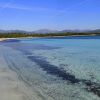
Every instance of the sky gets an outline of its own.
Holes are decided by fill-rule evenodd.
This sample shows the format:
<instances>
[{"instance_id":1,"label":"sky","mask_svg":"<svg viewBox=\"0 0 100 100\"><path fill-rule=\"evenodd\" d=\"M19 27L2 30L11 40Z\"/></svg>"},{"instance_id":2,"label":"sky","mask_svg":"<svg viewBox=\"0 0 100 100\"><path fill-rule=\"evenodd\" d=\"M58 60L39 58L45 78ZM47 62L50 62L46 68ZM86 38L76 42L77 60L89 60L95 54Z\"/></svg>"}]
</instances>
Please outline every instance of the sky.
<instances>
[{"instance_id":1,"label":"sky","mask_svg":"<svg viewBox=\"0 0 100 100\"><path fill-rule=\"evenodd\" d=\"M32 30L45 29L59 30L72 29L100 29L100 0L0 0L0 29L10 30L14 30L16 29L21 30L34 31Z\"/></svg>"}]
</instances>

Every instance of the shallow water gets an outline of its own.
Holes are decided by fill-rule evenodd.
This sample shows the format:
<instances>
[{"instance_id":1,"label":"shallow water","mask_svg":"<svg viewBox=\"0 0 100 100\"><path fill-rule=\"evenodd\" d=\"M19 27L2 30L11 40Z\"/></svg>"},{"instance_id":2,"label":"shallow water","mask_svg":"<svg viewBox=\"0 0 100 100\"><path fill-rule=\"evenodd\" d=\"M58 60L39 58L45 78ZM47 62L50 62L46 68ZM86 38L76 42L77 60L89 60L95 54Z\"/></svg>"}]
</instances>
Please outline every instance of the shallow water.
<instances>
[{"instance_id":1,"label":"shallow water","mask_svg":"<svg viewBox=\"0 0 100 100\"><path fill-rule=\"evenodd\" d=\"M0 43L0 45L4 46L5 48L2 52L8 64L9 68L13 70L19 75L19 79L21 80L31 88L33 92L33 89L36 93L36 98L39 100L100 100L100 46L99 41L100 43L100 37L98 36L93 36L91 37L74 37L54 38L42 38L24 39L8 40Z\"/></svg>"}]
</instances>

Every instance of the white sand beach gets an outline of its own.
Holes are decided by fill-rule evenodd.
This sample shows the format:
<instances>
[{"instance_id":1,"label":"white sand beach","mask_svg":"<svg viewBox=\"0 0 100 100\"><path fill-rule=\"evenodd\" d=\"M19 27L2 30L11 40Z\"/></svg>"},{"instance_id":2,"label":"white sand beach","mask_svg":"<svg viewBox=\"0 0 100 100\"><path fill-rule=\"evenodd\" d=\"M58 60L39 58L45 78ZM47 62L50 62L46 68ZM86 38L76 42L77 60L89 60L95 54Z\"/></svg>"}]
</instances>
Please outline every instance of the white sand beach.
<instances>
[{"instance_id":1,"label":"white sand beach","mask_svg":"<svg viewBox=\"0 0 100 100\"><path fill-rule=\"evenodd\" d=\"M5 40L5 38L0 38L0 42L1 41Z\"/></svg>"},{"instance_id":2,"label":"white sand beach","mask_svg":"<svg viewBox=\"0 0 100 100\"><path fill-rule=\"evenodd\" d=\"M0 41L2 41L10 39L18 39L16 38L0 38Z\"/></svg>"},{"instance_id":3,"label":"white sand beach","mask_svg":"<svg viewBox=\"0 0 100 100\"><path fill-rule=\"evenodd\" d=\"M41 98L40 93L35 89L32 90L31 87L30 87L23 81L19 79L19 74L14 71L13 70L9 68L9 64L7 62L5 57L4 56L7 51L5 50L8 49L4 46L0 45L0 100L43 100L45 99ZM51 99L47 98L49 99L47 100L53 100ZM10 53L10 48L9 51ZM13 50L12 52L14 52Z\"/></svg>"},{"instance_id":4,"label":"white sand beach","mask_svg":"<svg viewBox=\"0 0 100 100\"><path fill-rule=\"evenodd\" d=\"M54 40L53 41L45 39L45 43L43 38L41 41L37 39L33 39L33 40L30 39L25 41L25 39L20 39L20 43L19 41L15 42L12 41L0 42L0 100L100 100L99 93L99 85L100 81L99 67L100 63L99 61L100 57L99 52L100 54L100 47L98 43L100 40L97 39L93 41L93 39L89 40L89 39L84 41L80 39L79 40L73 39L75 40L69 40L69 39L60 41L56 39L56 44ZM91 89L91 85L89 86L87 85L86 81L90 83L94 86L96 93L92 90L88 92L88 89ZM63 74L66 70L66 75L65 73L63 77L58 75L62 75L54 71L53 74L51 73L55 68ZM55 47L57 45L62 48L51 48L51 43ZM48 69L44 69L46 65L48 67L50 71L48 73ZM67 76L72 78L65 79L64 77L68 77ZM76 81L75 85L72 81ZM96 48L94 49L90 50L92 49L90 48ZM97 83L94 83L94 79L95 81ZM41 45L38 43L42 43ZM50 46L48 45L50 42ZM88 52L88 56L87 54L86 52ZM3 41L4 39L0 40ZM83 46L78 46L81 45ZM64 72L63 71L64 68Z\"/></svg>"},{"instance_id":5,"label":"white sand beach","mask_svg":"<svg viewBox=\"0 0 100 100\"><path fill-rule=\"evenodd\" d=\"M18 76L14 71L10 70L2 54L2 52L0 52L0 100L30 100L27 94L28 93L24 93L28 90L24 90L25 88L24 89L24 85L18 78ZM3 46L0 46L0 50L2 50ZM3 40L2 38L1 40Z\"/></svg>"},{"instance_id":6,"label":"white sand beach","mask_svg":"<svg viewBox=\"0 0 100 100\"><path fill-rule=\"evenodd\" d=\"M8 66L5 61L2 55L0 53L0 100L24 100L25 94L21 91L23 90L20 90L19 86L19 82L17 74L9 69ZM4 38L0 38L0 42L1 41L7 40ZM1 49L3 47L1 46L0 46Z\"/></svg>"},{"instance_id":7,"label":"white sand beach","mask_svg":"<svg viewBox=\"0 0 100 100\"><path fill-rule=\"evenodd\" d=\"M21 90L20 90L18 77L17 77L16 73L12 71L8 68L6 63L5 63L4 59L0 57L0 100L26 100L24 99L25 97L25 93Z\"/></svg>"}]
</instances>

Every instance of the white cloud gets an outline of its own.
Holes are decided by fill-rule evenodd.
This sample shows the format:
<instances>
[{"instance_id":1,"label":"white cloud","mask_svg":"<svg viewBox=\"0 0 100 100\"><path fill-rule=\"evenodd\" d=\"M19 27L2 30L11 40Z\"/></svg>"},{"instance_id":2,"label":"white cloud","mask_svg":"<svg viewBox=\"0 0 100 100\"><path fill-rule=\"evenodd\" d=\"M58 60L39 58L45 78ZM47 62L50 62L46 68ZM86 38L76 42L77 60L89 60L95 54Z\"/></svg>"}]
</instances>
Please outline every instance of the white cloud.
<instances>
[{"instance_id":1,"label":"white cloud","mask_svg":"<svg viewBox=\"0 0 100 100\"><path fill-rule=\"evenodd\" d=\"M33 10L31 8L20 5L13 4L9 2L10 3L0 4L0 8L4 9L8 8L12 9L25 10Z\"/></svg>"},{"instance_id":2,"label":"white cloud","mask_svg":"<svg viewBox=\"0 0 100 100\"><path fill-rule=\"evenodd\" d=\"M46 12L53 13L51 12L56 13L63 12L60 10L53 9L49 8L37 7L30 7L22 5L16 4L9 2L10 3L0 4L0 8L4 9L3 10L8 8L11 9L21 10L34 12L37 11L35 12L40 11L38 12L42 11L40 12Z\"/></svg>"},{"instance_id":3,"label":"white cloud","mask_svg":"<svg viewBox=\"0 0 100 100\"><path fill-rule=\"evenodd\" d=\"M69 7L65 9L61 10L58 10L54 9L56 10L47 8L37 7L30 7L22 5L12 3L13 0L12 0L7 3L0 4L0 8L5 9L7 8L12 9L22 10L29 11L40 11L49 12L62 13L66 13L72 9L78 6L80 6L87 2L87 1L91 1L89 0L83 0L83 1L78 3L74 5L72 5Z\"/></svg>"}]
</instances>

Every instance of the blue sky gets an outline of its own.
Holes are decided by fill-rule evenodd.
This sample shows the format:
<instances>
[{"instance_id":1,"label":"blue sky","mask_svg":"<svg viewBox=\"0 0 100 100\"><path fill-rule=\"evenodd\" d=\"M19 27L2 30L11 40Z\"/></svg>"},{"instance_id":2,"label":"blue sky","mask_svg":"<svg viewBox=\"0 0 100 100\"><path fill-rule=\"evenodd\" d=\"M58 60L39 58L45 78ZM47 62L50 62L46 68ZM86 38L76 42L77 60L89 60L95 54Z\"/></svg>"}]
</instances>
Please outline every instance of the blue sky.
<instances>
[{"instance_id":1,"label":"blue sky","mask_svg":"<svg viewBox=\"0 0 100 100\"><path fill-rule=\"evenodd\" d=\"M51 29L55 30L72 29L96 29L100 28L100 0L0 0L0 29L4 29L8 30L13 29L27 30L29 31L41 29Z\"/></svg>"}]
</instances>

